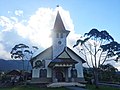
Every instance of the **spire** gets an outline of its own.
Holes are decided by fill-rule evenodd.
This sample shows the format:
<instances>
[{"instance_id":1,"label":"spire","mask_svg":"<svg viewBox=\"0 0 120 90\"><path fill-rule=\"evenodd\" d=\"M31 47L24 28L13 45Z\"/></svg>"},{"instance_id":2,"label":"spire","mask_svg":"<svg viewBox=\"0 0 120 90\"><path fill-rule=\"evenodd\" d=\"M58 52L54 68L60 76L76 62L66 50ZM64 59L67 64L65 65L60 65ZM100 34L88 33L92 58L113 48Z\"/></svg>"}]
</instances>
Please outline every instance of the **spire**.
<instances>
[{"instance_id":1,"label":"spire","mask_svg":"<svg viewBox=\"0 0 120 90\"><path fill-rule=\"evenodd\" d=\"M66 31L65 27L62 20L60 15L59 12L60 11L58 11L54 25L54 29L53 27L54 30L60 32L58 31L62 32L60 31Z\"/></svg>"}]
</instances>

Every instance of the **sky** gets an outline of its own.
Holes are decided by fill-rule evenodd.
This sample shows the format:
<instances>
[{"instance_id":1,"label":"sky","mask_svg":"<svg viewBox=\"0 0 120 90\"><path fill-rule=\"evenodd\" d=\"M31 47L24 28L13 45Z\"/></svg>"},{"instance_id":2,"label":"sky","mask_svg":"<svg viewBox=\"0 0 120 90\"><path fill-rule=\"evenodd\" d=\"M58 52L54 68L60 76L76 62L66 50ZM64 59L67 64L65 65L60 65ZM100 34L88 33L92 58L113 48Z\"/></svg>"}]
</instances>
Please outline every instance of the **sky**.
<instances>
[{"instance_id":1,"label":"sky","mask_svg":"<svg viewBox=\"0 0 120 90\"><path fill-rule=\"evenodd\" d=\"M71 31L68 37L68 41L67 45L72 48L72 47L75 43L76 40L82 35L84 35L84 33L89 32L92 28L96 28L101 31L102 30L107 30L112 37L118 42L120 43L120 15L120 0L0 0L0 58L3 59L11 59L10 57L10 53L9 53L13 47L17 44L22 43L26 44L30 46L35 45L33 46L38 46L41 51L45 49L51 45L51 39L50 35L51 31L53 28L54 23L57 12L59 10L61 16L66 29ZM119 64L114 65L120 69ZM58 5L61 7L56 7Z\"/></svg>"}]
</instances>

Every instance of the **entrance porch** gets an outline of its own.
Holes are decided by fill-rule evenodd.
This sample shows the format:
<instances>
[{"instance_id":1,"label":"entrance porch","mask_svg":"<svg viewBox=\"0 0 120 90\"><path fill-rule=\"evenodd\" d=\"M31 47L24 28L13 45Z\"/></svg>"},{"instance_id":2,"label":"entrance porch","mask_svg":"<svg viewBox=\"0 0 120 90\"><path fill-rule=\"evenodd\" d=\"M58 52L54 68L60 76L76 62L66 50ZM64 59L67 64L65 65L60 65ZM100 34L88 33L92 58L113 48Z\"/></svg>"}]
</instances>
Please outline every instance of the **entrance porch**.
<instances>
[{"instance_id":1,"label":"entrance porch","mask_svg":"<svg viewBox=\"0 0 120 90\"><path fill-rule=\"evenodd\" d=\"M70 58L57 58L53 60L49 63L48 67L51 68L52 72L52 82L66 82L73 81L71 80L72 78L71 75L72 77L71 73L71 69L74 68L76 63L79 63L74 60Z\"/></svg>"},{"instance_id":2,"label":"entrance porch","mask_svg":"<svg viewBox=\"0 0 120 90\"><path fill-rule=\"evenodd\" d=\"M52 70L52 81L55 82L68 82L68 78L69 80L68 75L68 68L66 67L57 67L53 69Z\"/></svg>"}]
</instances>

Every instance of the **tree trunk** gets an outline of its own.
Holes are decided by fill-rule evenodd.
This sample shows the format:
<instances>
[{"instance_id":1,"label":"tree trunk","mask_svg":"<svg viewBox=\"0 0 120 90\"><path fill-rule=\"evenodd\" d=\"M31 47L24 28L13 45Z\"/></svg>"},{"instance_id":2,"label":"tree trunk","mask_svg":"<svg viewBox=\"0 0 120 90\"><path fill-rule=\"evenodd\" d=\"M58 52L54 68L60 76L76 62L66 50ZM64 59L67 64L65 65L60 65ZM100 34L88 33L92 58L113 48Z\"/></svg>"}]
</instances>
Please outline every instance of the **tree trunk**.
<instances>
[{"instance_id":1,"label":"tree trunk","mask_svg":"<svg viewBox=\"0 0 120 90\"><path fill-rule=\"evenodd\" d=\"M98 88L99 88L98 81L98 69L96 67L94 70L94 77L95 81L94 84L95 82L95 87Z\"/></svg>"}]
</instances>

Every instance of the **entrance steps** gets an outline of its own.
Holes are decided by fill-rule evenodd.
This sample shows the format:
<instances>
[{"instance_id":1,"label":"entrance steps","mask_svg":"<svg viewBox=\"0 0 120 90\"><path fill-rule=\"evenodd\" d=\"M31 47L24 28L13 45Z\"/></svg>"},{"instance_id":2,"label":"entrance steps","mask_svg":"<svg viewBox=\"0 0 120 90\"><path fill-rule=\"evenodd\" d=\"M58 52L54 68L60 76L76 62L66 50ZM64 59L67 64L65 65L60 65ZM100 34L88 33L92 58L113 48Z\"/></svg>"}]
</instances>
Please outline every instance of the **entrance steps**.
<instances>
[{"instance_id":1,"label":"entrance steps","mask_svg":"<svg viewBox=\"0 0 120 90\"><path fill-rule=\"evenodd\" d=\"M87 85L76 82L55 82L57 83L52 83L47 85L47 87L59 87L68 86L72 86L85 87Z\"/></svg>"}]
</instances>

